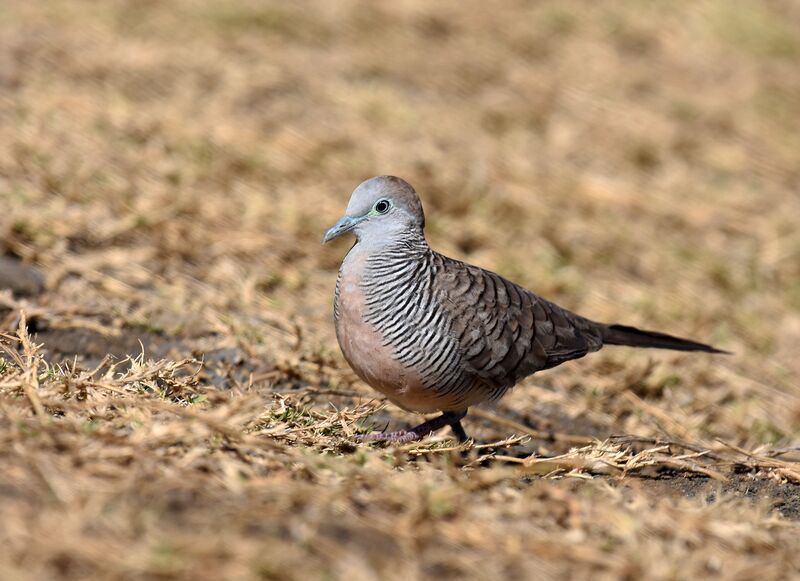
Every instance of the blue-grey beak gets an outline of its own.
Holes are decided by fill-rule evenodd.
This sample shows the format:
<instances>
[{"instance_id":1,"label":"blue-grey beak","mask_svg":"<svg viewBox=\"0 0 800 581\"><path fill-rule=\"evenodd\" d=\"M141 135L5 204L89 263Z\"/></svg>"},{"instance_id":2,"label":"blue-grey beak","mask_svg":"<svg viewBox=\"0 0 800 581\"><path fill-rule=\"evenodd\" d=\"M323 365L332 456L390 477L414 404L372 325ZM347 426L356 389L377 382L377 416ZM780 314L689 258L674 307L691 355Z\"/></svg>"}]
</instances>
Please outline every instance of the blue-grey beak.
<instances>
[{"instance_id":1,"label":"blue-grey beak","mask_svg":"<svg viewBox=\"0 0 800 581\"><path fill-rule=\"evenodd\" d=\"M353 217L345 215L332 227L327 231L323 239L323 244L354 229L359 223L366 219L366 216L358 217Z\"/></svg>"}]
</instances>

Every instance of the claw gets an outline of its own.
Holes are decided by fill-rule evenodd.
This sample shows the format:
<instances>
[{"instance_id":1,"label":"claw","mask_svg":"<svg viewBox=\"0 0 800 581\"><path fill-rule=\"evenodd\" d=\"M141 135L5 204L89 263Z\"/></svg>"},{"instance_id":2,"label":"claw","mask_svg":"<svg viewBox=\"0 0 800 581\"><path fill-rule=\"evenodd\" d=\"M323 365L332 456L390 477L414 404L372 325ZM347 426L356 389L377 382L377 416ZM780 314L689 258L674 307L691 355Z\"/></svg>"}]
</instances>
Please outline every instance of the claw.
<instances>
[{"instance_id":1,"label":"claw","mask_svg":"<svg viewBox=\"0 0 800 581\"><path fill-rule=\"evenodd\" d=\"M405 443L415 441L421 439L421 437L417 432L403 430L402 431L388 432L372 432L365 434L361 434L355 435L356 439L367 441L384 441L394 443Z\"/></svg>"},{"instance_id":2,"label":"claw","mask_svg":"<svg viewBox=\"0 0 800 581\"><path fill-rule=\"evenodd\" d=\"M462 443L468 439L459 421L466 415L466 410L459 412L445 412L441 415L425 422L409 430L405 430L387 433L383 432L373 432L362 435L357 435L356 438L361 440L378 441L384 441L394 443L405 443L419 440L446 426L451 426L457 439Z\"/></svg>"}]
</instances>

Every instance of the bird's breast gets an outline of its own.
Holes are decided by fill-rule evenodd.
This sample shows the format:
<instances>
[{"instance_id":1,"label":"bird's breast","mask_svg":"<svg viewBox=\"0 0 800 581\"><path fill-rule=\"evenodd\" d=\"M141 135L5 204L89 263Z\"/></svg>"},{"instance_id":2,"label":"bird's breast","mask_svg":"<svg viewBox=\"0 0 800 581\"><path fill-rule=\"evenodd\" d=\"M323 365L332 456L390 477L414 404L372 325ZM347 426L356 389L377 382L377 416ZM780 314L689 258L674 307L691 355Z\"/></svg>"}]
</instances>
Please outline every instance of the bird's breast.
<instances>
[{"instance_id":1,"label":"bird's breast","mask_svg":"<svg viewBox=\"0 0 800 581\"><path fill-rule=\"evenodd\" d=\"M407 410L425 413L449 409L449 404L436 391L425 385L417 370L401 362L395 350L378 327L369 320L371 311L366 280L369 273L368 255L356 245L348 254L342 264L337 281L334 310L336 335L344 357L359 377L369 385L385 395L390 401Z\"/></svg>"}]
</instances>

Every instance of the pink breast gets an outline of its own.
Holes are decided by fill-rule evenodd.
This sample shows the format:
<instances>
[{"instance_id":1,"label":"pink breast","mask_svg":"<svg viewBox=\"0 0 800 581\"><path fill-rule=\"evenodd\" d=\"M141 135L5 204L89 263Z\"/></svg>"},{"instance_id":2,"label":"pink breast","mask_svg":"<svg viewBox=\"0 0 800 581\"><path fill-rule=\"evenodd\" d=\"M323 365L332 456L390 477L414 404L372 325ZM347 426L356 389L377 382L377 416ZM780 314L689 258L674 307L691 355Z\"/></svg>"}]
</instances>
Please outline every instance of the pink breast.
<instances>
[{"instance_id":1,"label":"pink breast","mask_svg":"<svg viewBox=\"0 0 800 581\"><path fill-rule=\"evenodd\" d=\"M396 360L391 347L385 346L381 335L365 320L366 306L361 284L366 258L358 249L358 244L346 257L340 273L337 309L339 314L336 324L336 332L338 341L345 358L360 378L372 387L385 395L390 401L407 410L425 413L445 409L434 391L423 386L414 370L406 368Z\"/></svg>"}]
</instances>

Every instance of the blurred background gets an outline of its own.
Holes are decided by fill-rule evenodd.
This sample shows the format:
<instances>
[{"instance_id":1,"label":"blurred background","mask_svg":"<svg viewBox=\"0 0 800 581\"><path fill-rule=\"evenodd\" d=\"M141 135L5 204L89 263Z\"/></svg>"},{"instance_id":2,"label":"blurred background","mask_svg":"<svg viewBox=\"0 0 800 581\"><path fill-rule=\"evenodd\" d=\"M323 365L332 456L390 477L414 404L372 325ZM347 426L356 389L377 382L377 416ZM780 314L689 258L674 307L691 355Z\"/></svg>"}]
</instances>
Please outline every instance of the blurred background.
<instances>
[{"instance_id":1,"label":"blurred background","mask_svg":"<svg viewBox=\"0 0 800 581\"><path fill-rule=\"evenodd\" d=\"M250 388L269 395L311 387L349 388L358 396L334 400L341 407L374 397L344 364L333 336L331 309L335 275L348 243L320 246L321 235L343 212L352 188L373 174L397 174L416 186L425 205L430 245L444 253L490 269L592 319L631 324L707 341L737 354L729 359L614 349L528 380L501 403L496 413L530 426L589 434L667 435L708 442L721 437L743 446L792 445L800 425L800 5L792 0L601 1L325 2L158 0L114 1L52 0L33 2L5 0L0 6L0 261L0 332L15 333L21 308L46 360L95 367L106 354L205 358L204 382L217 388ZM467 429L479 438L500 437L509 430L475 420ZM398 425L418 418L387 407L385 419ZM330 412L331 395L309 403Z\"/></svg>"}]
</instances>

